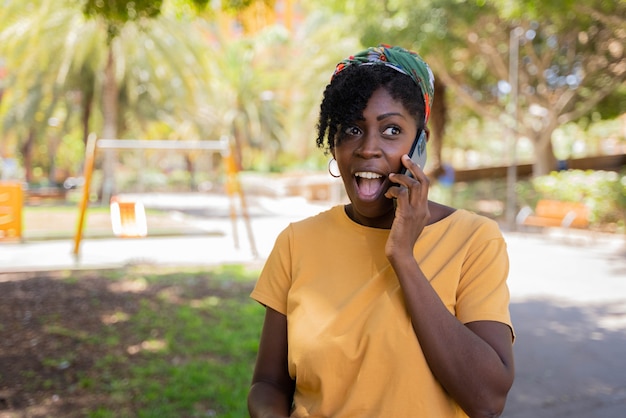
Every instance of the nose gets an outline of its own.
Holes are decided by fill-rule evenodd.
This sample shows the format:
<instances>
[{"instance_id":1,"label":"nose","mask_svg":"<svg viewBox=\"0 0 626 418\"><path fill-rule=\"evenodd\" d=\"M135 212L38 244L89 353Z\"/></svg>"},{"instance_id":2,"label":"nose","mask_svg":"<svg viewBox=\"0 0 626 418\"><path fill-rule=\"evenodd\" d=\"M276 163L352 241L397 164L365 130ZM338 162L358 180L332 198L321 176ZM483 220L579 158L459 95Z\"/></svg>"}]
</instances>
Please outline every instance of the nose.
<instances>
[{"instance_id":1,"label":"nose","mask_svg":"<svg viewBox=\"0 0 626 418\"><path fill-rule=\"evenodd\" d=\"M357 155L361 157L366 159L379 157L382 153L380 146L380 139L378 136L377 132L368 131L370 132L364 134L358 148L356 149Z\"/></svg>"}]
</instances>

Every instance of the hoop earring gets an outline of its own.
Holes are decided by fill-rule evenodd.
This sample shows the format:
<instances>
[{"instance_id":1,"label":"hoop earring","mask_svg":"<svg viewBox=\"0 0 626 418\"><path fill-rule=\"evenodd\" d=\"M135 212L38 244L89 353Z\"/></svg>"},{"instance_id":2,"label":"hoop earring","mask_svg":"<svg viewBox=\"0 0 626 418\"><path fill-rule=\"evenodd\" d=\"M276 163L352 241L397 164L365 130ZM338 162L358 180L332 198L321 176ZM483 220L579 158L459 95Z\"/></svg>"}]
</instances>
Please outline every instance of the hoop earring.
<instances>
[{"instance_id":1,"label":"hoop earring","mask_svg":"<svg viewBox=\"0 0 626 418\"><path fill-rule=\"evenodd\" d=\"M341 175L337 162L335 158L333 158L329 160L328 166L328 170L331 176L335 178L337 178L341 177Z\"/></svg>"}]
</instances>

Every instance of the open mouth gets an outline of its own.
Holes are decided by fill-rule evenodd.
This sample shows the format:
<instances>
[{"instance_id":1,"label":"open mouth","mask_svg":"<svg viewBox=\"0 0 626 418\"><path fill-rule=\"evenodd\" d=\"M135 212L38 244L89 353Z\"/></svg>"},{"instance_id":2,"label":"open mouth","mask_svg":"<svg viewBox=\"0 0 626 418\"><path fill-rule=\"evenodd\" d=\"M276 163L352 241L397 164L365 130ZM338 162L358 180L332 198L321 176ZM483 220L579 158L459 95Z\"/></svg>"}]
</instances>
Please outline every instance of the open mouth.
<instances>
[{"instance_id":1,"label":"open mouth","mask_svg":"<svg viewBox=\"0 0 626 418\"><path fill-rule=\"evenodd\" d=\"M356 172L355 176L357 187L357 191L360 198L366 200L370 200L376 198L382 192L383 186L385 182L385 177L380 174L372 172Z\"/></svg>"}]
</instances>

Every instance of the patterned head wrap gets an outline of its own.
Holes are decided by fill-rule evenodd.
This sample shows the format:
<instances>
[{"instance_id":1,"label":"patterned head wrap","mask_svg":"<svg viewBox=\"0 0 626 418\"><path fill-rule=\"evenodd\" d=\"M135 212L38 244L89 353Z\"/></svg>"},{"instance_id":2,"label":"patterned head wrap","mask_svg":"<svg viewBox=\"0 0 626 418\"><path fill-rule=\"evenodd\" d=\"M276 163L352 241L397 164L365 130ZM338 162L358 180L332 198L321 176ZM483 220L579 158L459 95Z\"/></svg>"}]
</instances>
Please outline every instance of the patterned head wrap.
<instances>
[{"instance_id":1,"label":"patterned head wrap","mask_svg":"<svg viewBox=\"0 0 626 418\"><path fill-rule=\"evenodd\" d=\"M434 94L434 76L428 64L416 53L398 46L390 46L385 44L381 44L377 47L371 47L345 59L338 64L331 78L331 82L336 75L349 66L354 65L364 65L383 64L403 74L410 76L421 89L425 105L425 124L427 123L430 116Z\"/></svg>"}]
</instances>

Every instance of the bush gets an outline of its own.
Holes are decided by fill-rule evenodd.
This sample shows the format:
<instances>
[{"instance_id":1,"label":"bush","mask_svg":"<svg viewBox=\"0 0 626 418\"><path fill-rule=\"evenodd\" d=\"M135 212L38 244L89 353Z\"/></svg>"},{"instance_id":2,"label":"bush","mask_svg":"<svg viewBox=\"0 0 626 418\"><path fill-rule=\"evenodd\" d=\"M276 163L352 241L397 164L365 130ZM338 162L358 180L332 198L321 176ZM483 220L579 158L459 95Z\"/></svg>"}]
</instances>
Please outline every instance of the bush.
<instances>
[{"instance_id":1,"label":"bush","mask_svg":"<svg viewBox=\"0 0 626 418\"><path fill-rule=\"evenodd\" d=\"M555 172L548 175L535 178L531 182L532 190L527 190L525 196L521 196L521 201L548 199L585 203L590 209L590 223L594 226L624 231L626 216L626 169L619 173L611 171L575 170Z\"/></svg>"}]
</instances>

